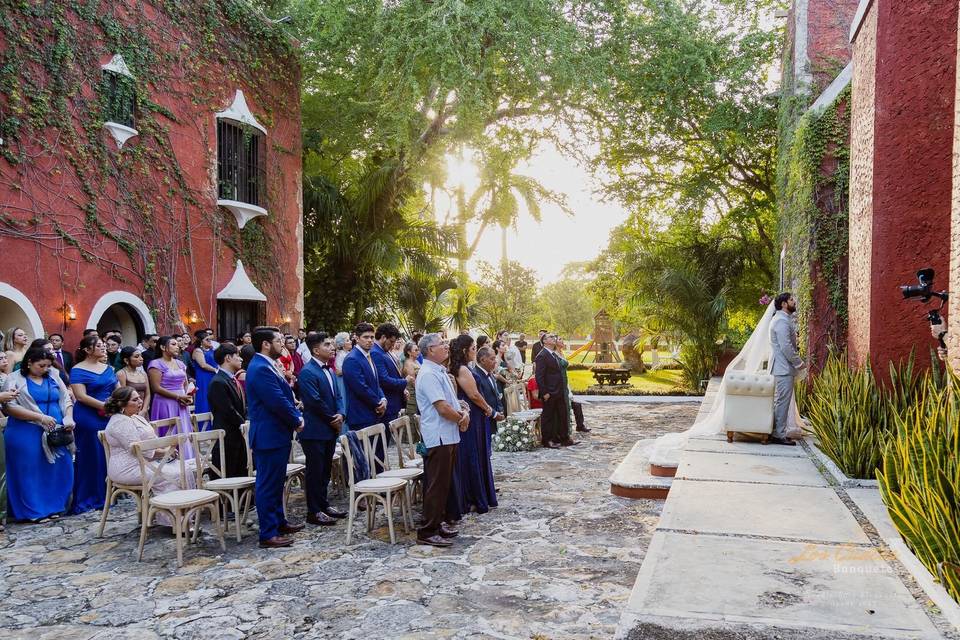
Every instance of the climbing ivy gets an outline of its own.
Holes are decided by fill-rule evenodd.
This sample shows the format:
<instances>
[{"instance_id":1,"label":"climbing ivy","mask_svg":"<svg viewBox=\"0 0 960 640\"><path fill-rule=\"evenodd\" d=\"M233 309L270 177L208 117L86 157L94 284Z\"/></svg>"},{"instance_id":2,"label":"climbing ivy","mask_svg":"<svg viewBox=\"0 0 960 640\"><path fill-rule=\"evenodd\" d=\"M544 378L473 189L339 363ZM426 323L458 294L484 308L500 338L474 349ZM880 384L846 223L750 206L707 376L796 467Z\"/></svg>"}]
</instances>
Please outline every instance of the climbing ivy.
<instances>
[{"instance_id":1,"label":"climbing ivy","mask_svg":"<svg viewBox=\"0 0 960 640\"><path fill-rule=\"evenodd\" d=\"M192 277L195 271L193 242L213 242L216 260L227 246L235 251L265 286L283 294L282 277L276 268L274 239L292 238L295 230L276 235L257 225L241 233L229 212L216 208L216 185L191 174L189 181L176 153L176 138L195 125L197 138L207 140L212 112L223 108L224 88L243 87L268 129L281 119L296 121L299 106L289 90L299 82L299 56L283 32L244 0L165 0L161 3L115 2L107 0L0 0L0 139L0 190L20 196L0 207L0 237L35 242L44 258L53 257L60 267L63 295L83 289L76 264L94 263L109 278L142 284L144 297L162 327L179 324L178 296L196 292L177 291L178 273ZM118 151L102 124L131 96L138 135ZM136 78L132 84L121 79L111 101L101 64L119 52ZM267 177L267 199L277 207L298 197L285 191L278 167L270 166ZM189 168L212 173L213 157L207 166ZM273 144L274 152L297 153Z\"/></svg>"},{"instance_id":2,"label":"climbing ivy","mask_svg":"<svg viewBox=\"0 0 960 640\"><path fill-rule=\"evenodd\" d=\"M826 108L817 112L807 111L797 119L795 127L787 132L781 131L782 146L778 177L780 212L779 234L786 247L785 268L787 281L792 283L799 307L798 327L806 333L814 306L814 283L810 277L815 273L826 289L828 303L836 317L830 329L830 340L841 344L845 341L847 318L848 209L850 160L849 151L850 114L849 109L850 92L848 87ZM795 104L802 104L802 98L796 98ZM801 345L806 348L806 340L801 340Z\"/></svg>"}]
</instances>

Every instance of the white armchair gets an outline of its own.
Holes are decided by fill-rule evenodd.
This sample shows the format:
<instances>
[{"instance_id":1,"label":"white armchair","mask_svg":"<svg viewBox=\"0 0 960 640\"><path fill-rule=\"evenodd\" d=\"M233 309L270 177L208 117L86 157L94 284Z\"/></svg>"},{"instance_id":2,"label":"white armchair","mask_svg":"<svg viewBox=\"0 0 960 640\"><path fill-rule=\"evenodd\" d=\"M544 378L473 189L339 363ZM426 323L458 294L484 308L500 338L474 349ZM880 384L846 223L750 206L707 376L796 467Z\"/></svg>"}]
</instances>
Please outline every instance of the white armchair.
<instances>
[{"instance_id":1,"label":"white armchair","mask_svg":"<svg viewBox=\"0 0 960 640\"><path fill-rule=\"evenodd\" d=\"M773 376L764 371L750 373L741 371L728 371L724 377L725 394L723 412L723 420L728 442L733 442L735 432L761 435L761 442L766 443L773 430L773 406L775 383Z\"/></svg>"}]
</instances>

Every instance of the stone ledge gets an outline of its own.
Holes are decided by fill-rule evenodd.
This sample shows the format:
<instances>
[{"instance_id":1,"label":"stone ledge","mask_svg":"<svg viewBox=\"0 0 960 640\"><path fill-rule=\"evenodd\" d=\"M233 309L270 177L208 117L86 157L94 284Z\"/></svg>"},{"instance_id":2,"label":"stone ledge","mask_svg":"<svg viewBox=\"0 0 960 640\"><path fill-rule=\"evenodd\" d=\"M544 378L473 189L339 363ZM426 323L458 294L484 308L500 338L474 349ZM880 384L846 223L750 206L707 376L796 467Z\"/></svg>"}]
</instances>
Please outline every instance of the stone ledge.
<instances>
[{"instance_id":1,"label":"stone ledge","mask_svg":"<svg viewBox=\"0 0 960 640\"><path fill-rule=\"evenodd\" d=\"M646 449L653 444L654 439L638 440L627 455L610 476L611 494L636 499L665 499L672 483L673 477L652 475L650 471L651 467Z\"/></svg>"},{"instance_id":2,"label":"stone ledge","mask_svg":"<svg viewBox=\"0 0 960 640\"><path fill-rule=\"evenodd\" d=\"M834 481L840 486L844 488L852 488L856 487L869 488L878 488L879 486L876 480L850 478L844 474L842 470L824 453L819 448L815 442L806 442L802 444L811 454L828 472Z\"/></svg>"}]
</instances>

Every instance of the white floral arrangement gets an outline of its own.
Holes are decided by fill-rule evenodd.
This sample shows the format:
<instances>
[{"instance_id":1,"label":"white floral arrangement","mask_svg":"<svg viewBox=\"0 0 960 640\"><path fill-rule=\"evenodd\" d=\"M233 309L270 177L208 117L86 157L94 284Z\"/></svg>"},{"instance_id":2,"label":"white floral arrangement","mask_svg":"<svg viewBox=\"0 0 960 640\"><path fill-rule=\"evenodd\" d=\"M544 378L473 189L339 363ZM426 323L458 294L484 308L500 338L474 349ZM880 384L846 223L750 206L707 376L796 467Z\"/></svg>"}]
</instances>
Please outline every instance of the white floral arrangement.
<instances>
[{"instance_id":1,"label":"white floral arrangement","mask_svg":"<svg viewBox=\"0 0 960 640\"><path fill-rule=\"evenodd\" d=\"M493 436L493 450L500 452L532 451L540 446L535 431L535 422L521 419L509 417L498 425L498 431Z\"/></svg>"}]
</instances>

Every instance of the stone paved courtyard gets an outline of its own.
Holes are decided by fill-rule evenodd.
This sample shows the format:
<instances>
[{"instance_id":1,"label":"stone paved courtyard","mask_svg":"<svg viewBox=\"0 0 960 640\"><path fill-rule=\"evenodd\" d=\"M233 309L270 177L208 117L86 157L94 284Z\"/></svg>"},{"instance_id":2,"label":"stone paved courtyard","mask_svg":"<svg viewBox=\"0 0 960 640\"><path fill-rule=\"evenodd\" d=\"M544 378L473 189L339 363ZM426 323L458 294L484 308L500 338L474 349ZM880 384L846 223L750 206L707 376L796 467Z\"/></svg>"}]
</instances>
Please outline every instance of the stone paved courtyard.
<instances>
[{"instance_id":1,"label":"stone paved courtyard","mask_svg":"<svg viewBox=\"0 0 960 640\"><path fill-rule=\"evenodd\" d=\"M637 439L687 428L696 414L699 404L596 403L584 408L588 425L594 429L578 447L494 455L500 507L487 514L465 516L455 545L447 550L415 545L413 535L400 532L397 546L391 546L385 526L368 536L358 524L352 546L345 547L345 525L328 528L311 527L297 535L294 547L277 551L258 549L254 532L239 543L228 537L226 554L209 534L185 553L185 567L176 571L173 539L152 531L142 564L136 562L137 528L129 501L111 512L111 522L103 539L94 538L100 512L43 525L10 525L6 538L0 537L0 638L60 639L117 638L496 638L575 639L612 638L663 504L612 497L607 478ZM297 518L304 517L302 493L290 499Z\"/></svg>"}]
</instances>

